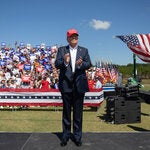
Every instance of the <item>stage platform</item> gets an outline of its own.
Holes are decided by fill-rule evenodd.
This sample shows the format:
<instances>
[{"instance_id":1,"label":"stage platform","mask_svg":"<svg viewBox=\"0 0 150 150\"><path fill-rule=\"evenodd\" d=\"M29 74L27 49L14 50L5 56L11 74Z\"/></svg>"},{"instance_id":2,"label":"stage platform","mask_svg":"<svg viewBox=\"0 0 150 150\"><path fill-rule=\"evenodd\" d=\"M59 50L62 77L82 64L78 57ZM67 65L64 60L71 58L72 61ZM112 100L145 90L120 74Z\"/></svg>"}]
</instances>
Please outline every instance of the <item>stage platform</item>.
<instances>
[{"instance_id":1,"label":"stage platform","mask_svg":"<svg viewBox=\"0 0 150 150\"><path fill-rule=\"evenodd\" d=\"M69 150L76 150L80 149L85 150L149 150L150 148L150 132L110 132L90 133L83 133L83 144L81 147L77 147L72 141L73 140L69 140L67 146L63 147L60 146L60 143L61 133L15 133L1 132L0 135L0 150L62 150L60 149Z\"/></svg>"}]
</instances>

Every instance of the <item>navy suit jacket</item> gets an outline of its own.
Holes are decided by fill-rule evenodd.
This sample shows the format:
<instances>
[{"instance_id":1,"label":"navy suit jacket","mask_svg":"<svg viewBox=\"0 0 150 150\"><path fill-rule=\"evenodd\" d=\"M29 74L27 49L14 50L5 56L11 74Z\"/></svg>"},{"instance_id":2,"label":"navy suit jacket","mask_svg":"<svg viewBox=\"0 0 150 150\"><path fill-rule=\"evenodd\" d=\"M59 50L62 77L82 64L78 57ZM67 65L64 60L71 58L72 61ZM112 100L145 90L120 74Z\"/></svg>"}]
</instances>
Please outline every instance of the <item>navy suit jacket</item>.
<instances>
[{"instance_id":1,"label":"navy suit jacket","mask_svg":"<svg viewBox=\"0 0 150 150\"><path fill-rule=\"evenodd\" d=\"M86 48L79 46L78 45L76 59L77 61L81 56L83 60L83 61L80 67L79 66L75 66L75 71L73 76L72 71L71 61L66 67L66 64L64 62L64 55L68 53L70 53L69 46L70 45L66 46L65 46L58 48L58 51L55 62L55 67L58 69L60 69L59 78L59 88L60 92L72 92L73 86L75 86L76 90L80 93L84 93L89 91L87 78L86 75L86 70L90 68L91 66L91 62L90 57Z\"/></svg>"}]
</instances>

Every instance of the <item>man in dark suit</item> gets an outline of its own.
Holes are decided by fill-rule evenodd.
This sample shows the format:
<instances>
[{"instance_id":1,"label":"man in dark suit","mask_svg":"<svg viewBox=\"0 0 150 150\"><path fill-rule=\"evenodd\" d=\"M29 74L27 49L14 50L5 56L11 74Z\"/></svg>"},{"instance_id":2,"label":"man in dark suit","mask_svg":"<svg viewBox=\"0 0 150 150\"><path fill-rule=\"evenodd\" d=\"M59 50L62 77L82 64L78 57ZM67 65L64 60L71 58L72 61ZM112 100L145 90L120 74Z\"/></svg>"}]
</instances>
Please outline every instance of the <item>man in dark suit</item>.
<instances>
[{"instance_id":1,"label":"man in dark suit","mask_svg":"<svg viewBox=\"0 0 150 150\"><path fill-rule=\"evenodd\" d=\"M62 118L63 134L61 143L61 147L67 145L67 143L70 137L71 133L71 108L73 108L73 131L74 141L77 146L81 146L82 144L81 137L82 139L82 119L83 103L85 92L89 91L87 79L86 74L86 70L90 68L91 66L91 62L89 54L87 49L78 45L78 31L74 29L71 29L67 31L67 40L69 44L69 45L58 48L58 51L55 62L55 68L60 69L59 80L59 89L61 93L63 102L63 113Z\"/></svg>"}]
</instances>

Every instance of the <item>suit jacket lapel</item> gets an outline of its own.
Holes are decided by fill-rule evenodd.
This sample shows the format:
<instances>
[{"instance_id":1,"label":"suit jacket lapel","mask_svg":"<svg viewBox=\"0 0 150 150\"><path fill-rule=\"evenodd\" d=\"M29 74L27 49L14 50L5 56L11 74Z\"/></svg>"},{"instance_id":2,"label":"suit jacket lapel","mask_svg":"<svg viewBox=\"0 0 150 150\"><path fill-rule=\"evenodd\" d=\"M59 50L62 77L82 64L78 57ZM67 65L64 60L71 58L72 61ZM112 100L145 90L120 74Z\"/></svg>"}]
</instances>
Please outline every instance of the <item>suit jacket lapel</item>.
<instances>
[{"instance_id":1,"label":"suit jacket lapel","mask_svg":"<svg viewBox=\"0 0 150 150\"><path fill-rule=\"evenodd\" d=\"M76 62L82 55L82 50L78 45L76 57ZM75 65L75 70L77 67L77 65Z\"/></svg>"},{"instance_id":2,"label":"suit jacket lapel","mask_svg":"<svg viewBox=\"0 0 150 150\"><path fill-rule=\"evenodd\" d=\"M70 55L69 44L67 47L66 45L65 54L69 53Z\"/></svg>"}]
</instances>

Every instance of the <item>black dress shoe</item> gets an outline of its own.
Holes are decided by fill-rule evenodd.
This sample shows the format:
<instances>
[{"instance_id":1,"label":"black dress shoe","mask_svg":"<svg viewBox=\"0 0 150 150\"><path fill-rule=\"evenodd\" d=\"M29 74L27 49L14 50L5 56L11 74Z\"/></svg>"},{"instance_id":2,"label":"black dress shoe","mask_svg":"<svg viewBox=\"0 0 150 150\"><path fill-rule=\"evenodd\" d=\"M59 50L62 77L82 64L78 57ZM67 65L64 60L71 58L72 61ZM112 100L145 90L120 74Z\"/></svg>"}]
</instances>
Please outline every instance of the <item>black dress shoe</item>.
<instances>
[{"instance_id":1,"label":"black dress shoe","mask_svg":"<svg viewBox=\"0 0 150 150\"><path fill-rule=\"evenodd\" d=\"M75 141L76 146L80 147L81 145L82 147L82 141L81 140L79 141Z\"/></svg>"},{"instance_id":2,"label":"black dress shoe","mask_svg":"<svg viewBox=\"0 0 150 150\"><path fill-rule=\"evenodd\" d=\"M60 145L62 146L66 146L69 139L70 138L62 138Z\"/></svg>"},{"instance_id":3,"label":"black dress shoe","mask_svg":"<svg viewBox=\"0 0 150 150\"><path fill-rule=\"evenodd\" d=\"M63 141L63 139L60 144L62 146L66 146L67 145L67 141Z\"/></svg>"}]
</instances>

